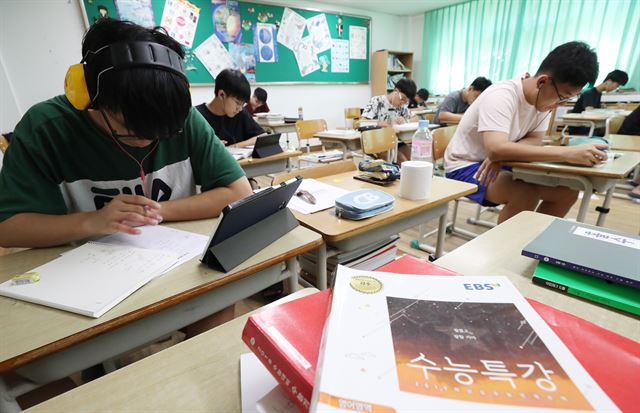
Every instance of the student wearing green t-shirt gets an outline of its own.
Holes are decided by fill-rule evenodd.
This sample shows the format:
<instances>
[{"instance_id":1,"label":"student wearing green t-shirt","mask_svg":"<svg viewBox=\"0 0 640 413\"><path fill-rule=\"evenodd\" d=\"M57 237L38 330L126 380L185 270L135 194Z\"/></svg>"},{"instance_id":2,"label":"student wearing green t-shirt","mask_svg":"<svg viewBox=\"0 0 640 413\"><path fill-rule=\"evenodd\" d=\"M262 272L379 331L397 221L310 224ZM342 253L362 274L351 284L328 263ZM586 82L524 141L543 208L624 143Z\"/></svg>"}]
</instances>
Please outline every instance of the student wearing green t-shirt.
<instances>
[{"instance_id":1,"label":"student wearing green t-shirt","mask_svg":"<svg viewBox=\"0 0 640 413\"><path fill-rule=\"evenodd\" d=\"M82 46L85 75L91 98L90 110L77 110L66 96L58 96L32 106L17 125L0 174L0 247L45 247L117 232L137 234L139 225L216 217L227 204L251 194L251 188L242 170L199 113L192 108L188 82L182 70L152 66L115 67L110 53L125 41L132 50L146 42L163 45L162 50L179 62L184 56L181 46L161 29L147 29L132 23L101 18L86 34Z\"/></svg>"}]
</instances>

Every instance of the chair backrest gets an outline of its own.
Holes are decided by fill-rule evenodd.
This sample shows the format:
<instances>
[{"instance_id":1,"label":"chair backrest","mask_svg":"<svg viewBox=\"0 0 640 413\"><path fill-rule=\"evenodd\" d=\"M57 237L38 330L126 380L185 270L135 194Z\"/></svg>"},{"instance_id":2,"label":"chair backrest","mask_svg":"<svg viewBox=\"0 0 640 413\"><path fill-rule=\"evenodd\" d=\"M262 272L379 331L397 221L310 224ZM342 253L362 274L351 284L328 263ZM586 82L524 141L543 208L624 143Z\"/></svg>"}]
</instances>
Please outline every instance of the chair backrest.
<instances>
[{"instance_id":1,"label":"chair backrest","mask_svg":"<svg viewBox=\"0 0 640 413\"><path fill-rule=\"evenodd\" d=\"M457 125L450 126L434 129L432 132L432 137L433 158L435 162L443 158L446 149L455 132Z\"/></svg>"},{"instance_id":2,"label":"chair backrest","mask_svg":"<svg viewBox=\"0 0 640 413\"><path fill-rule=\"evenodd\" d=\"M611 134L616 134L622 125L624 121L625 117L620 115L617 115L607 118L606 122L605 131L605 136L607 136Z\"/></svg>"},{"instance_id":3,"label":"chair backrest","mask_svg":"<svg viewBox=\"0 0 640 413\"><path fill-rule=\"evenodd\" d=\"M356 119L360 117L361 113L361 109L358 107L349 107L344 109L344 117L347 119Z\"/></svg>"},{"instance_id":4,"label":"chair backrest","mask_svg":"<svg viewBox=\"0 0 640 413\"><path fill-rule=\"evenodd\" d=\"M0 151L3 153L5 153L9 145L9 144L8 140L3 136L5 135L0 135Z\"/></svg>"},{"instance_id":5,"label":"chair backrest","mask_svg":"<svg viewBox=\"0 0 640 413\"><path fill-rule=\"evenodd\" d=\"M397 146L397 136L393 128L383 128L379 129L374 129L365 131L361 133L361 144L363 153L370 155L388 151L394 151Z\"/></svg>"},{"instance_id":6,"label":"chair backrest","mask_svg":"<svg viewBox=\"0 0 640 413\"><path fill-rule=\"evenodd\" d=\"M548 127L546 132L546 136L551 136L555 134L556 120L556 114L557 108L555 108L551 111L550 116Z\"/></svg>"},{"instance_id":7,"label":"chair backrest","mask_svg":"<svg viewBox=\"0 0 640 413\"><path fill-rule=\"evenodd\" d=\"M273 185L276 185L296 177L297 176L301 176L304 178L321 178L321 177L333 175L345 172L356 170L356 166L352 160L343 160L319 166L318 166L278 175L273 179Z\"/></svg>"},{"instance_id":8,"label":"chair backrest","mask_svg":"<svg viewBox=\"0 0 640 413\"><path fill-rule=\"evenodd\" d=\"M318 132L327 130L327 122L323 119L315 119L311 120L300 120L296 121L296 132L299 140L309 139L313 138L314 134Z\"/></svg>"}]
</instances>

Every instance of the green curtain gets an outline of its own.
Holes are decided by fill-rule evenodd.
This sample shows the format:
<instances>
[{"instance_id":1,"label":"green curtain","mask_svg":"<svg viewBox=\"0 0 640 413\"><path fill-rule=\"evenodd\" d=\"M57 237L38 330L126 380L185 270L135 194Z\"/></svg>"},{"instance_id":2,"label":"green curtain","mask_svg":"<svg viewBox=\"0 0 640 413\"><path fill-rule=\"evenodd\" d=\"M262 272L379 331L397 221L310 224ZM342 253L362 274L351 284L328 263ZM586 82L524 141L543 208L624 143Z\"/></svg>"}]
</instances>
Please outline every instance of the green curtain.
<instances>
[{"instance_id":1,"label":"green curtain","mask_svg":"<svg viewBox=\"0 0 640 413\"><path fill-rule=\"evenodd\" d=\"M625 87L640 88L640 0L473 0L424 13L423 49L421 75L422 82L432 93L445 94L468 85L478 76L484 76L494 81L514 78L525 72L534 73L546 55L555 47L568 41L579 40L587 43L596 50L600 64L599 83L613 69L625 70L631 78Z\"/></svg>"}]
</instances>

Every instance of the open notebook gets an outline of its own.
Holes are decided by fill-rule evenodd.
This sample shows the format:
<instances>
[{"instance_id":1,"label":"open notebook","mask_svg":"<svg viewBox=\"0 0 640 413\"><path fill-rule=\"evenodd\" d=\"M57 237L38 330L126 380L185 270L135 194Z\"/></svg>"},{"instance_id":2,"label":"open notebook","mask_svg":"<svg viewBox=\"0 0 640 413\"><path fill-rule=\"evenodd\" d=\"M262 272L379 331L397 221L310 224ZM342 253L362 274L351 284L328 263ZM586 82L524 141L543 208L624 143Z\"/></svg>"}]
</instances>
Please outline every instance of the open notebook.
<instances>
[{"instance_id":1,"label":"open notebook","mask_svg":"<svg viewBox=\"0 0 640 413\"><path fill-rule=\"evenodd\" d=\"M127 246L88 242L43 265L30 270L39 274L40 280L32 284L16 285L11 280L0 284L0 295L48 306L95 318L99 317L136 290L172 266L178 258L178 254L168 251L146 249Z\"/></svg>"}]
</instances>

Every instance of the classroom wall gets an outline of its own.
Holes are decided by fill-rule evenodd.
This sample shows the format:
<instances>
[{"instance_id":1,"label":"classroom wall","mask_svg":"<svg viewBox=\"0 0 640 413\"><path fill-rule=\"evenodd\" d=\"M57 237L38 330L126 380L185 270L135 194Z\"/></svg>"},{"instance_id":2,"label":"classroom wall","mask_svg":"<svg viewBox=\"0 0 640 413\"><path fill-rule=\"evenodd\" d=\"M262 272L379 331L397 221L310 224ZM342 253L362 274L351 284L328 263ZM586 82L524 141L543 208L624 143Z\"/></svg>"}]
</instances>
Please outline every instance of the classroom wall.
<instances>
[{"instance_id":1,"label":"classroom wall","mask_svg":"<svg viewBox=\"0 0 640 413\"><path fill-rule=\"evenodd\" d=\"M10 84L6 75L6 67L2 53L2 49L0 49L0 96L2 96L0 103L0 125L13 125L18 121L20 116L18 110L16 98L14 91ZM0 126L0 133L12 131L13 127L4 128Z\"/></svg>"},{"instance_id":2,"label":"classroom wall","mask_svg":"<svg viewBox=\"0 0 640 413\"><path fill-rule=\"evenodd\" d=\"M79 61L81 39L85 29L78 2L74 0L1 0L0 5L0 64L0 93L0 131L12 131L19 119L29 107L38 102L63 92L63 80L68 66ZM332 128L344 125L343 108L353 106L364 106L370 97L370 84L358 85L273 85L265 86L269 93L268 103L272 110L289 115L297 115L297 108L302 105L305 118L324 117ZM292 7L323 8L332 11L368 16L372 17L371 51L382 49L407 50L419 53L422 46L416 44L422 37L422 30L416 34L416 18L422 22L423 16L405 17L372 12L334 5L320 5L311 1L277 1L263 1ZM193 104L198 104L211 99L213 95L213 87L192 87ZM413 50L408 49L410 38Z\"/></svg>"},{"instance_id":3,"label":"classroom wall","mask_svg":"<svg viewBox=\"0 0 640 413\"><path fill-rule=\"evenodd\" d=\"M80 10L77 1L61 0L38 1L34 0L1 0L0 5L0 58L3 64L0 69L0 131L10 131L27 109L35 103L55 95L62 93L64 76L69 65L79 61L80 43L84 30L80 18Z\"/></svg>"},{"instance_id":4,"label":"classroom wall","mask_svg":"<svg viewBox=\"0 0 640 413\"><path fill-rule=\"evenodd\" d=\"M421 74L422 72L422 49L424 20L424 12L416 15L407 17L407 29L404 34L404 42L406 50L413 52L413 71L412 75L414 80L419 88L423 87Z\"/></svg>"}]
</instances>

